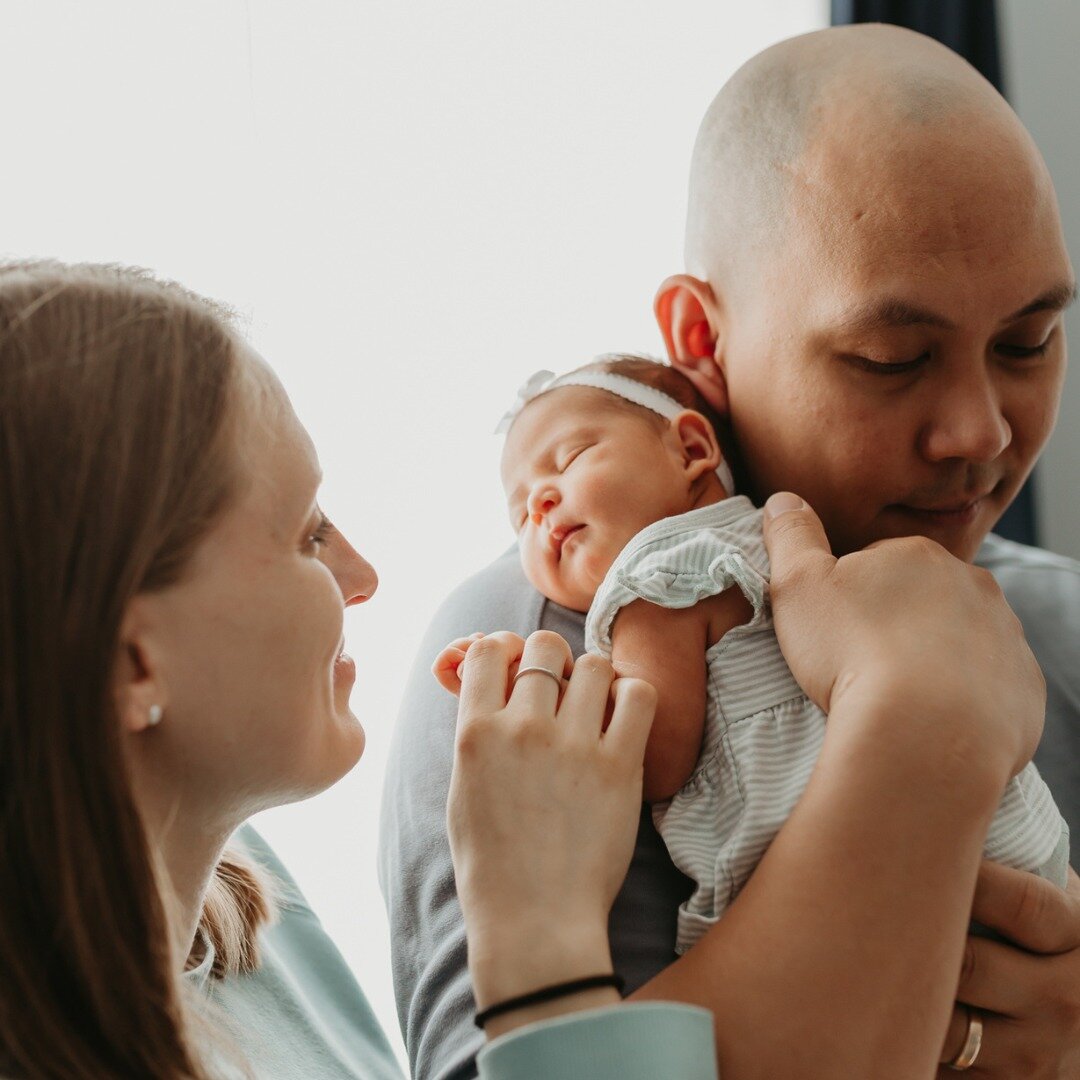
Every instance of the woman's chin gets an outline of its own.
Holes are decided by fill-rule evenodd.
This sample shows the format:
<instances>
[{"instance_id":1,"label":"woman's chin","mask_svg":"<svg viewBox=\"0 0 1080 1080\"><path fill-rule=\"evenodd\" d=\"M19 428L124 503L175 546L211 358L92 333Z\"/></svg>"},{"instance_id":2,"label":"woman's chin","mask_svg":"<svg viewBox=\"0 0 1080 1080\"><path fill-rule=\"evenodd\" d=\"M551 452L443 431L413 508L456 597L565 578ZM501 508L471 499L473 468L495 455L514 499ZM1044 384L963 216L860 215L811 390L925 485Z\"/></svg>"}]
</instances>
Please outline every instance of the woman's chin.
<instances>
[{"instance_id":1,"label":"woman's chin","mask_svg":"<svg viewBox=\"0 0 1080 1080\"><path fill-rule=\"evenodd\" d=\"M335 783L352 770L362 757L366 744L366 733L360 722L351 710L346 707L343 715L339 713L335 725L337 730L333 755L333 777L326 786Z\"/></svg>"}]
</instances>

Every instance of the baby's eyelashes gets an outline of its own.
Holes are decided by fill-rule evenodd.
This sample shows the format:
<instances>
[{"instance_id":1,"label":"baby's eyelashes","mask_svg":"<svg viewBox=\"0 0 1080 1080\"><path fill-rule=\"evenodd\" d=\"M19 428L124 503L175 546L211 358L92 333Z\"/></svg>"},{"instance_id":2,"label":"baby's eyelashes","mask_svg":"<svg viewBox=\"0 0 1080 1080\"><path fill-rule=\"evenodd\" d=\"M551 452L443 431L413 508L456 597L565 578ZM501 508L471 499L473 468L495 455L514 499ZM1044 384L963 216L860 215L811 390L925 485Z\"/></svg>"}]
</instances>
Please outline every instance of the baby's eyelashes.
<instances>
[{"instance_id":1,"label":"baby's eyelashes","mask_svg":"<svg viewBox=\"0 0 1080 1080\"><path fill-rule=\"evenodd\" d=\"M592 444L584 444L575 448L566 456L558 467L558 472L562 474L585 450L589 449Z\"/></svg>"}]
</instances>

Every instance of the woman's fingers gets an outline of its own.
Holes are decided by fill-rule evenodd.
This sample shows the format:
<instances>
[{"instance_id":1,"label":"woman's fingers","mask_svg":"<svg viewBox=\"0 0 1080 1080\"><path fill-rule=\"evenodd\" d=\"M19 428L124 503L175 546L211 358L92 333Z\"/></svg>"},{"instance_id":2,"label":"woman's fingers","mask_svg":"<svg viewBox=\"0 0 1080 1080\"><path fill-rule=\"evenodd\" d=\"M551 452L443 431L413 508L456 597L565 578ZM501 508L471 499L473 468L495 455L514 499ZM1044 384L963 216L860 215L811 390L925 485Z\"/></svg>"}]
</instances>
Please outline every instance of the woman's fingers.
<instances>
[{"instance_id":1,"label":"woman's fingers","mask_svg":"<svg viewBox=\"0 0 1080 1080\"><path fill-rule=\"evenodd\" d=\"M506 704L508 672L512 664L520 659L526 643L519 635L508 632L497 632L480 639L470 645L464 662L459 669L461 680L459 723L464 724L472 717L502 710Z\"/></svg>"},{"instance_id":2,"label":"woman's fingers","mask_svg":"<svg viewBox=\"0 0 1080 1080\"><path fill-rule=\"evenodd\" d=\"M564 724L576 735L587 741L595 742L599 739L611 695L611 688L614 677L614 670L610 662L595 654L585 654L575 662L559 711L560 724Z\"/></svg>"},{"instance_id":3,"label":"woman's fingers","mask_svg":"<svg viewBox=\"0 0 1080 1080\"><path fill-rule=\"evenodd\" d=\"M648 738L654 720L658 698L655 688L643 680L631 678L619 678L612 685L614 707L611 720L604 737L605 745L613 755L625 762L629 768L641 770Z\"/></svg>"},{"instance_id":4,"label":"woman's fingers","mask_svg":"<svg viewBox=\"0 0 1080 1080\"><path fill-rule=\"evenodd\" d=\"M563 688L563 680L573 668L573 658L569 646L561 636L551 631L536 631L525 642L510 701L527 718L553 717ZM528 671L529 667L541 670Z\"/></svg>"}]
</instances>

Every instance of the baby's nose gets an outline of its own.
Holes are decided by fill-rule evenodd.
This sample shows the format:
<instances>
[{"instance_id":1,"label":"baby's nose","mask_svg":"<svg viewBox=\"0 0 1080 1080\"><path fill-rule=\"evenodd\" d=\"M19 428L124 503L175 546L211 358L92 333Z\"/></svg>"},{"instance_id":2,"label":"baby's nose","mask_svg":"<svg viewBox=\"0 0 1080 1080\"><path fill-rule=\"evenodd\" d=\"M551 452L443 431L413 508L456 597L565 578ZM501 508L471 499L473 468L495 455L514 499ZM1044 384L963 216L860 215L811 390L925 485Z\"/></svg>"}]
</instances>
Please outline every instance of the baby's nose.
<instances>
[{"instance_id":1,"label":"baby's nose","mask_svg":"<svg viewBox=\"0 0 1080 1080\"><path fill-rule=\"evenodd\" d=\"M557 490L548 484L535 487L530 495L528 506L529 515L534 524L540 524L544 516L551 512L554 507L558 505L559 497Z\"/></svg>"}]
</instances>

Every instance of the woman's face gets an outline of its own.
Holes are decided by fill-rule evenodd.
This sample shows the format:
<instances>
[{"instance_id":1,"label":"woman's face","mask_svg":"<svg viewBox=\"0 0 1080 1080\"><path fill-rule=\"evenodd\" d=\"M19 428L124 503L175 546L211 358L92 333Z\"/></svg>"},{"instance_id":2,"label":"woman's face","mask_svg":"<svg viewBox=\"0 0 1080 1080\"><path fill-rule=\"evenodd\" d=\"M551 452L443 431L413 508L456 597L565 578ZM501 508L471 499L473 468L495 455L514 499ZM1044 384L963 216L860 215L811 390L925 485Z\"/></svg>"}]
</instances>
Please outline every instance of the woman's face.
<instances>
[{"instance_id":1,"label":"woman's face","mask_svg":"<svg viewBox=\"0 0 1080 1080\"><path fill-rule=\"evenodd\" d=\"M154 754L165 755L155 772L178 782L193 807L243 818L259 809L306 797L334 783L356 763L364 748L364 731L348 705L356 668L344 651L343 607L370 598L378 583L374 570L325 519L315 499L321 475L315 450L276 379L256 356L245 354L262 387L246 393L237 434L241 487L236 499L202 541L181 583L153 597L153 651L149 653L164 699L164 720L140 738L155 741Z\"/></svg>"}]
</instances>

